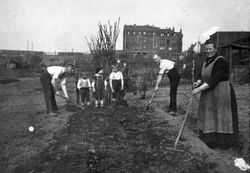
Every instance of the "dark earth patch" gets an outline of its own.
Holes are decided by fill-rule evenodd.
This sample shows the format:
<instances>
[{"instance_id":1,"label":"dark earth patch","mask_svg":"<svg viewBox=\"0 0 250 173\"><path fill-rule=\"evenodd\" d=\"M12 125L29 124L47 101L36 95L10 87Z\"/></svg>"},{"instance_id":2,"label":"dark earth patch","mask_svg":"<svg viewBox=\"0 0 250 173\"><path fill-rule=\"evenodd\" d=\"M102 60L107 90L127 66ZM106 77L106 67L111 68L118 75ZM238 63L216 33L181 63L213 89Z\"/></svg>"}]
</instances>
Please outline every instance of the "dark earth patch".
<instances>
[{"instance_id":1,"label":"dark earth patch","mask_svg":"<svg viewBox=\"0 0 250 173\"><path fill-rule=\"evenodd\" d=\"M19 80L17 79L1 79L0 82L0 84L8 84L14 82L19 82Z\"/></svg>"}]
</instances>

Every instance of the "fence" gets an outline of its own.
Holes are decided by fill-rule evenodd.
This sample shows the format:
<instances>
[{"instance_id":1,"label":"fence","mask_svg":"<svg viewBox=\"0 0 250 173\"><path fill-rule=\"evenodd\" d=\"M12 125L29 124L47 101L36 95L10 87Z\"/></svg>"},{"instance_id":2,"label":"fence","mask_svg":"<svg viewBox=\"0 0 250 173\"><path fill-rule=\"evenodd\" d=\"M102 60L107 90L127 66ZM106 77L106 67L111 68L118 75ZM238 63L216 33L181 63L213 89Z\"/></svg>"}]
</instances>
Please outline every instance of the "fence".
<instances>
[{"instance_id":1,"label":"fence","mask_svg":"<svg viewBox=\"0 0 250 173\"><path fill-rule=\"evenodd\" d=\"M242 66L238 65L235 65L231 66L231 73L230 77L232 82L234 85L237 84L241 84L250 83L250 66Z\"/></svg>"}]
</instances>

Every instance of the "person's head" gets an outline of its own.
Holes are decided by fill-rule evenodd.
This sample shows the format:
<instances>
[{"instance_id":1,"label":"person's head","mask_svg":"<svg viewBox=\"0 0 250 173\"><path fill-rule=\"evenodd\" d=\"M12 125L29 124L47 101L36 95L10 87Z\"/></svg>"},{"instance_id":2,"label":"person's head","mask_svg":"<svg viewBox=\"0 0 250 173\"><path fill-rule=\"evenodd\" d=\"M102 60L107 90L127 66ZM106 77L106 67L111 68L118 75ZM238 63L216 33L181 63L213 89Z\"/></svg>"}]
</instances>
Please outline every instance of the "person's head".
<instances>
[{"instance_id":1,"label":"person's head","mask_svg":"<svg viewBox=\"0 0 250 173\"><path fill-rule=\"evenodd\" d=\"M119 63L121 62L118 58L117 63L117 64L121 64Z\"/></svg>"},{"instance_id":2,"label":"person's head","mask_svg":"<svg viewBox=\"0 0 250 173\"><path fill-rule=\"evenodd\" d=\"M71 64L67 64L65 67L65 72L68 73L72 72L73 70L73 65Z\"/></svg>"},{"instance_id":3,"label":"person's head","mask_svg":"<svg viewBox=\"0 0 250 173\"><path fill-rule=\"evenodd\" d=\"M181 62L184 58L184 55L182 54L181 53L178 57L178 58Z\"/></svg>"},{"instance_id":4,"label":"person's head","mask_svg":"<svg viewBox=\"0 0 250 173\"><path fill-rule=\"evenodd\" d=\"M113 72L117 72L118 70L118 66L117 65L113 65L112 70Z\"/></svg>"},{"instance_id":5,"label":"person's head","mask_svg":"<svg viewBox=\"0 0 250 173\"><path fill-rule=\"evenodd\" d=\"M160 63L161 57L159 55L155 54L153 57L153 59L156 63Z\"/></svg>"},{"instance_id":6,"label":"person's head","mask_svg":"<svg viewBox=\"0 0 250 173\"><path fill-rule=\"evenodd\" d=\"M124 62L123 65L125 68L127 64Z\"/></svg>"},{"instance_id":7,"label":"person's head","mask_svg":"<svg viewBox=\"0 0 250 173\"><path fill-rule=\"evenodd\" d=\"M217 52L216 45L213 41L207 40L205 43L205 53L207 57L213 57L216 53Z\"/></svg>"},{"instance_id":8,"label":"person's head","mask_svg":"<svg viewBox=\"0 0 250 173\"><path fill-rule=\"evenodd\" d=\"M103 74L104 73L103 68L104 67L99 66L98 68L97 66L96 73L99 74Z\"/></svg>"},{"instance_id":9,"label":"person's head","mask_svg":"<svg viewBox=\"0 0 250 173\"><path fill-rule=\"evenodd\" d=\"M84 79L88 78L88 74L86 72L82 72L81 75L82 78Z\"/></svg>"}]
</instances>

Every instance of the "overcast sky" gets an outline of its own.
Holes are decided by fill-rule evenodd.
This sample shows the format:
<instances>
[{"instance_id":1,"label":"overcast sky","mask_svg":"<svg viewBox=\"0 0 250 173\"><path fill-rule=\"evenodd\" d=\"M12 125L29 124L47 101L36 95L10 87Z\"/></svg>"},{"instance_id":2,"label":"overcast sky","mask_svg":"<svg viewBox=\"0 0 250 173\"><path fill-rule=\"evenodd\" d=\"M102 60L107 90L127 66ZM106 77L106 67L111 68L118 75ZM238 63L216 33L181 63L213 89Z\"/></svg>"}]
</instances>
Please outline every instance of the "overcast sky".
<instances>
[{"instance_id":1,"label":"overcast sky","mask_svg":"<svg viewBox=\"0 0 250 173\"><path fill-rule=\"evenodd\" d=\"M92 35L96 35L98 30L98 22L105 24L109 19L112 24L120 18L120 32L117 44L117 49L122 49L123 34L123 26L132 24L143 25L154 25L162 28L175 27L176 32L182 28L183 34L183 50L186 50L191 44L196 42L200 39L202 42L206 39L215 31L250 31L250 0L0 0L0 49L12 49L27 50L27 40L29 40L29 50L33 41L33 50L37 50L49 52L60 51L72 51L89 52L84 35L88 38Z\"/></svg>"}]
</instances>

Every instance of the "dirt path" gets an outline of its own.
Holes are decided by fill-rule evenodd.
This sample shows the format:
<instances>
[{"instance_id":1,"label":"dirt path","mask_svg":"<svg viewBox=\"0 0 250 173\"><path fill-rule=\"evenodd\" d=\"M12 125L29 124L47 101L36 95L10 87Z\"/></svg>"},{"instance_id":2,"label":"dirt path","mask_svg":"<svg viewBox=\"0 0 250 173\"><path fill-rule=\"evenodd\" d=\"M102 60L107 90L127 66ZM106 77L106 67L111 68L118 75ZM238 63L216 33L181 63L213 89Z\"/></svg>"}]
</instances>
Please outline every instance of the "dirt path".
<instances>
[{"instance_id":1,"label":"dirt path","mask_svg":"<svg viewBox=\"0 0 250 173\"><path fill-rule=\"evenodd\" d=\"M214 150L207 147L198 137L191 128L194 124L189 121L192 121L188 119L182 134L181 141L182 145L191 146L190 151L195 154L202 155L204 154L208 156L208 162L216 163L216 168L212 171L223 173L234 172L232 173L242 172L238 169L234 165L233 157L240 157L239 153L238 153L231 149L225 150L218 149ZM154 118L158 119L160 121L168 121L174 128L175 126L175 131L179 131L183 121L187 108L190 97L186 92L178 95L178 103L181 103L181 106L178 106L178 111L177 116L174 117L165 112L167 103L169 103L168 97L165 97L166 93L170 93L168 89L161 89L157 94L153 104L155 108ZM133 101L131 100L131 105L138 104L138 101ZM141 100L140 104L147 105L147 102ZM192 114L192 111L195 111L195 105L192 106L194 107L190 110L190 114ZM148 94L150 96L152 92L149 91ZM195 97L194 99L193 104L195 104Z\"/></svg>"}]
</instances>

